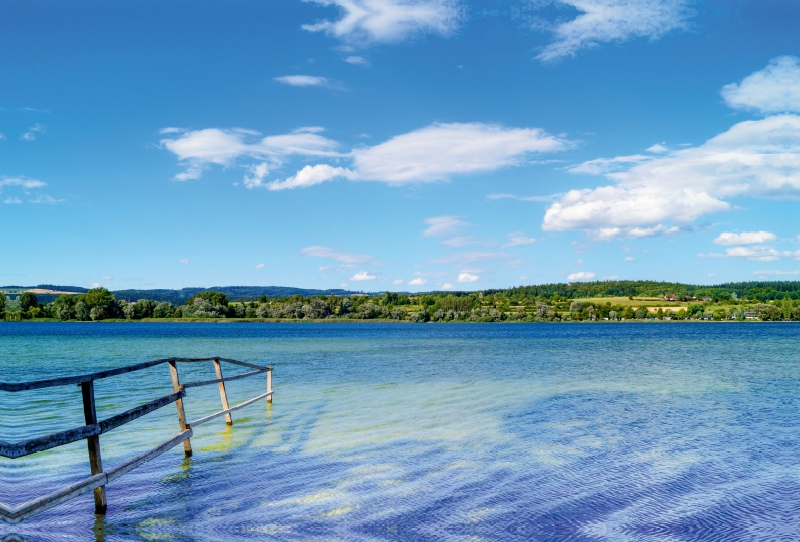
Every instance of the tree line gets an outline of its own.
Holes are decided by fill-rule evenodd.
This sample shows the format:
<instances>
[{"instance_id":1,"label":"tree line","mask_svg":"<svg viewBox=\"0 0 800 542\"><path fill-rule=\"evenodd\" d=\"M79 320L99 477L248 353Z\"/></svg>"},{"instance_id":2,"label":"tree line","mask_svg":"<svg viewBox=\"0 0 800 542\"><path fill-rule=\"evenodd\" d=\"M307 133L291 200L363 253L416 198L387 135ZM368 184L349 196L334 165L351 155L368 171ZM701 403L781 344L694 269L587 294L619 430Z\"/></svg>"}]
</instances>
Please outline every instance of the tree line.
<instances>
[{"instance_id":1,"label":"tree line","mask_svg":"<svg viewBox=\"0 0 800 542\"><path fill-rule=\"evenodd\" d=\"M304 296L300 294L270 299L264 296L254 300L231 301L225 293L210 290L197 292L181 305L150 299L140 299L134 302L116 298L114 294L103 288L96 288L77 295L62 294L51 303L40 303L33 292L22 293L14 307L7 305L5 296L0 294L0 318L13 321L39 319L90 321L117 319L133 320L152 319L261 319L315 320L328 319L409 321L413 322L448 321L483 322L516 321L538 322L666 319L679 320L800 320L800 299L787 296L762 302L757 295L739 297L733 301L733 293L722 290L703 296L705 301L695 301L675 312L659 308L654 312L644 307L578 299L553 291L531 289L539 286L477 292L409 294L392 292L372 294Z\"/></svg>"}]
</instances>

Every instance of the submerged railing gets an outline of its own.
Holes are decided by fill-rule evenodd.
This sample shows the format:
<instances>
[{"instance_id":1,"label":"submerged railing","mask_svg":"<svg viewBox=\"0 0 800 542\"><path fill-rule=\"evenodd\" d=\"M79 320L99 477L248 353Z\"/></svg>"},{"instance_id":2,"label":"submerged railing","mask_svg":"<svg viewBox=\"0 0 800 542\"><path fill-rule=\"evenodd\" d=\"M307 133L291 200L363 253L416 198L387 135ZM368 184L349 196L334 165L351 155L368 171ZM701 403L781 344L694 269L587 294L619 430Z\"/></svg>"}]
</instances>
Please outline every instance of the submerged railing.
<instances>
[{"instance_id":1,"label":"submerged railing","mask_svg":"<svg viewBox=\"0 0 800 542\"><path fill-rule=\"evenodd\" d=\"M85 439L87 443L91 476L49 494L13 507L0 503L0 519L12 523L17 523L90 491L94 491L95 513L104 514L107 507L105 488L107 484L138 466L151 460L183 442L186 457L192 456L191 440L193 428L225 414L227 424L232 425L231 412L265 398L272 403L272 366L262 366L225 358L209 358L165 358L114 369L70 377L19 383L0 383L0 392L19 392L78 384L81 388L85 425L16 443L0 442L0 456L15 459ZM129 422L155 411L171 403L176 403L180 432L166 441L117 466L104 470L100 450L100 436ZM169 365L173 393L164 396L103 420L97 420L94 391L94 381L137 371L163 364ZM223 410L187 423L183 402L188 388L218 384ZM246 378L266 372L266 392L232 407L228 403L225 382ZM217 379L180 384L177 363L195 363L212 361ZM221 362L256 370L223 378Z\"/></svg>"}]
</instances>

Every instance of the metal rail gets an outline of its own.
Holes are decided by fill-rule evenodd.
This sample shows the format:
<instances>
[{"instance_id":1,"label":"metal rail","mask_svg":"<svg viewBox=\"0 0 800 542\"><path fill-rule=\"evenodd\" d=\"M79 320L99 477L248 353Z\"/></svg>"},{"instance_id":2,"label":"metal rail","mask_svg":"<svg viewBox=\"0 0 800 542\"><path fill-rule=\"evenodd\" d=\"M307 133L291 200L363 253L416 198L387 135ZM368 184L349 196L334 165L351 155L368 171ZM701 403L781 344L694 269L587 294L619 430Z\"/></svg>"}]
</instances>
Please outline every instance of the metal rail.
<instances>
[{"instance_id":1,"label":"metal rail","mask_svg":"<svg viewBox=\"0 0 800 542\"><path fill-rule=\"evenodd\" d=\"M91 476L48 494L15 507L0 503L0 519L10 523L17 523L90 491L94 491L95 513L104 514L107 507L105 487L111 481L182 443L186 457L192 456L191 439L194 427L224 414L229 425L233 423L231 412L265 398L272 403L272 366L262 366L221 357L203 358L177 358L173 357L149 361L124 367L76 376L19 383L0 383L0 391L12 393L77 384L81 386L85 425L16 443L0 442L0 456L15 459L84 439L87 443ZM172 403L176 404L180 433L160 444L142 453L120 465L104 470L100 453L99 439L101 435ZM168 365L173 389L172 393L103 420L97 420L94 392L94 381L141 370L163 364ZM217 383L223 410L187 423L183 403L187 388L199 387ZM225 382L245 378L266 373L266 392L232 407L228 403ZM213 362L217 379L180 384L177 363ZM228 377L222 375L222 362L257 370Z\"/></svg>"}]
</instances>

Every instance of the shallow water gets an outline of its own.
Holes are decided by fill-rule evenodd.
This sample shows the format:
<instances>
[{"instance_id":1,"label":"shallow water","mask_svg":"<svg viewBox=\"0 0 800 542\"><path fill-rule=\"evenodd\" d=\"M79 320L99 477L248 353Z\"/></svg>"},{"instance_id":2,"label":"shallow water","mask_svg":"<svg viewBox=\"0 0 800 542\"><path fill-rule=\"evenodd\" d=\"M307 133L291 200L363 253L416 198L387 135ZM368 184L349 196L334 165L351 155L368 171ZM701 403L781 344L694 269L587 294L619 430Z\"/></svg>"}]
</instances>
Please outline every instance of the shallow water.
<instances>
[{"instance_id":1,"label":"shallow water","mask_svg":"<svg viewBox=\"0 0 800 542\"><path fill-rule=\"evenodd\" d=\"M800 386L800 323L680 323L609 324L0 324L1 381L11 382L83 373L163 357L221 356L274 366L274 404L258 403L235 412L232 428L220 418L195 429L193 458L185 460L180 446L109 484L107 516L94 516L90 493L16 526L0 524L0 537L15 533L29 540L542 540L563 541L796 540L800 531L800 432L796 393ZM81 442L18 460L0 459L0 502L15 505L88 475L85 444ZM79 388L71 388L0 395L0 440L14 441L82 424ZM104 463L111 467L178 433L175 408L171 405L101 437ZM107 417L172 391L166 366L97 382L98 416ZM220 409L218 392L211 386L189 390L186 401L189 419ZM264 378L259 377L228 383L232 404L264 392ZM214 377L210 364L181 368L183 381Z\"/></svg>"}]
</instances>

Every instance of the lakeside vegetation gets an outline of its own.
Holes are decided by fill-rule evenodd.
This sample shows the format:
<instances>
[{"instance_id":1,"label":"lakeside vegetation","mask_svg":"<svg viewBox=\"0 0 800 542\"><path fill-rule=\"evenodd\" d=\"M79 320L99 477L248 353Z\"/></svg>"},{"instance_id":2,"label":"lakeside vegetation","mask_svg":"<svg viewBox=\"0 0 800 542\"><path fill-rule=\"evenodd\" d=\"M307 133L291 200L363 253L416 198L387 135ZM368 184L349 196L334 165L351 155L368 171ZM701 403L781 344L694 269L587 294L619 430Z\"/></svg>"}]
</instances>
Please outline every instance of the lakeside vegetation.
<instances>
[{"instance_id":1,"label":"lakeside vegetation","mask_svg":"<svg viewBox=\"0 0 800 542\"><path fill-rule=\"evenodd\" d=\"M134 302L122 299L102 287L75 294L61 294L50 303L41 303L34 292L23 292L13 303L0 294L0 318L9 321L34 320L75 321L173 319L190 320L213 319L270 320L384 320L419 322L439 321L486 322L515 321L533 322L652 320L800 320L800 282L749 282L704 286L644 281L610 281L566 284L553 284L474 292L436 292L417 294L388 292L373 294L326 295L270 297L230 299L225 293L212 290L197 291L182 304L144 297Z\"/></svg>"}]
</instances>

